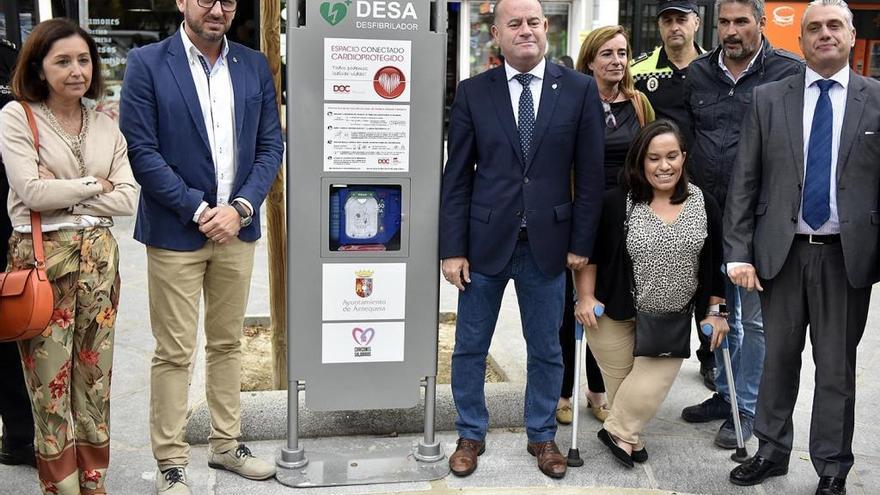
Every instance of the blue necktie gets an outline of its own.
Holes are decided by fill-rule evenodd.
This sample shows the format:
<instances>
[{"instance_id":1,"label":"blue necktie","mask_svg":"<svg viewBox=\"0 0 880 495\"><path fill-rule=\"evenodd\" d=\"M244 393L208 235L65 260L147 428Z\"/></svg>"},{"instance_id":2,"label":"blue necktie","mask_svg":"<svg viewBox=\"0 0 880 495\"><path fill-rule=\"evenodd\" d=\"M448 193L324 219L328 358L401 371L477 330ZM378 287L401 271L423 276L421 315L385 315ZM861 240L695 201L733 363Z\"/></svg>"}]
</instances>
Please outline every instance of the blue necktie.
<instances>
[{"instance_id":1,"label":"blue necktie","mask_svg":"<svg viewBox=\"0 0 880 495\"><path fill-rule=\"evenodd\" d=\"M533 97L530 88L530 84L535 75L526 73L522 73L514 76L519 83L524 87L519 99L518 122L518 128L523 156L524 161L528 159L529 150L533 139L535 121Z\"/></svg>"},{"instance_id":2,"label":"blue necktie","mask_svg":"<svg viewBox=\"0 0 880 495\"><path fill-rule=\"evenodd\" d=\"M830 217L830 183L832 152L832 133L833 111L829 95L829 90L836 82L832 80L818 80L815 84L820 88L820 95L816 105L811 128L808 149L802 212L804 221L814 230L818 230Z\"/></svg>"}]
</instances>

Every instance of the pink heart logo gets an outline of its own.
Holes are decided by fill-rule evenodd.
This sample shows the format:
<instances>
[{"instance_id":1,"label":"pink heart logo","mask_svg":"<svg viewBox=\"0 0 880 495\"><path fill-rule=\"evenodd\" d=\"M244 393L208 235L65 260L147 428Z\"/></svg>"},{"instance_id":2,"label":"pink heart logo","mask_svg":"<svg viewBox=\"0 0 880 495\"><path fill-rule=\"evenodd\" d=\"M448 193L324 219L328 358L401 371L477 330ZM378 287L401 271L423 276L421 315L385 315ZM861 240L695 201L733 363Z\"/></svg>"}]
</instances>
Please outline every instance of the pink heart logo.
<instances>
[{"instance_id":1,"label":"pink heart logo","mask_svg":"<svg viewBox=\"0 0 880 495\"><path fill-rule=\"evenodd\" d=\"M366 346L370 344L375 335L375 330L372 328L362 329L357 327L352 330L352 336L357 345L362 346Z\"/></svg>"}]
</instances>

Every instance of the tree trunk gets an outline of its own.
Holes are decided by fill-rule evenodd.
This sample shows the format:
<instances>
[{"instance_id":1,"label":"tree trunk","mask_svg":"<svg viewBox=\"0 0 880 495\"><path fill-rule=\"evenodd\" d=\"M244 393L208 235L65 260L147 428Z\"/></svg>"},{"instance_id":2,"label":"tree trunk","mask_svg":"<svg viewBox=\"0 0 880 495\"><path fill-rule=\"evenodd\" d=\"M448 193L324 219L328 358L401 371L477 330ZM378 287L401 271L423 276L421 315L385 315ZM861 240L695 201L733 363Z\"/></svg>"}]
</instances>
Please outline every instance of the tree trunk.
<instances>
[{"instance_id":1,"label":"tree trunk","mask_svg":"<svg viewBox=\"0 0 880 495\"><path fill-rule=\"evenodd\" d=\"M285 164L282 165L266 199L268 253L270 296L270 311L272 334L274 385L275 389L287 389L286 277L287 273L287 254L285 208ZM261 0L260 5L261 29L261 48L267 59L274 80L279 110L281 102L281 63L280 42L281 12L279 0ZM286 128L285 120L282 115L282 122Z\"/></svg>"}]
</instances>

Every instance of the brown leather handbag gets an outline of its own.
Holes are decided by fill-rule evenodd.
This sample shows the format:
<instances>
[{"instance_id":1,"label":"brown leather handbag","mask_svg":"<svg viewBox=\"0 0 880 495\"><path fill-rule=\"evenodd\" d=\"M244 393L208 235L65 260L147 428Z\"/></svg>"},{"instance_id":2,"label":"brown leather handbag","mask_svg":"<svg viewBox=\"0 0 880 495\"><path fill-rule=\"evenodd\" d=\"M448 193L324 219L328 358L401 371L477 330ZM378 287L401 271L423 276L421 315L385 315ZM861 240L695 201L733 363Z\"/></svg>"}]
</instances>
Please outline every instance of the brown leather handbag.
<instances>
[{"instance_id":1,"label":"brown leather handbag","mask_svg":"<svg viewBox=\"0 0 880 495\"><path fill-rule=\"evenodd\" d=\"M54 309L54 299L52 287L47 276L41 226L41 217L39 212L31 211L31 220L33 247L35 263L34 267L0 273L0 342L4 342L29 339L41 333L48 327ZM39 140L37 127L31 109L22 102L34 139L35 148L39 154Z\"/></svg>"}]
</instances>

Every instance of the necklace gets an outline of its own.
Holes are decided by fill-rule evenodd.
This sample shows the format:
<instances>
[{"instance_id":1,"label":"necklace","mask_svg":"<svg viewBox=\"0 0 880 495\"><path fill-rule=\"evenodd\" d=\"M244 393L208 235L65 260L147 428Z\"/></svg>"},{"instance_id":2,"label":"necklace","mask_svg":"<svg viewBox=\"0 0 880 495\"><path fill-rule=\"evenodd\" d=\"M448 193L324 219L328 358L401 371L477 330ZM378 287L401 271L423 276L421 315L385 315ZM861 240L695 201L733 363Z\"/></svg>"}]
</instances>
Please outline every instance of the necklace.
<instances>
[{"instance_id":1,"label":"necklace","mask_svg":"<svg viewBox=\"0 0 880 495\"><path fill-rule=\"evenodd\" d=\"M601 100L605 103L611 103L615 101L619 95L620 93L619 85L616 85L613 90L611 96L607 98L600 92L600 96Z\"/></svg>"},{"instance_id":2,"label":"necklace","mask_svg":"<svg viewBox=\"0 0 880 495\"><path fill-rule=\"evenodd\" d=\"M80 135L84 127L85 115L85 110L81 103L80 105L79 112L73 117L56 115L44 102L43 106L45 110L50 117L50 122L54 121L55 124L62 129L67 136L66 137L74 139Z\"/></svg>"}]
</instances>

